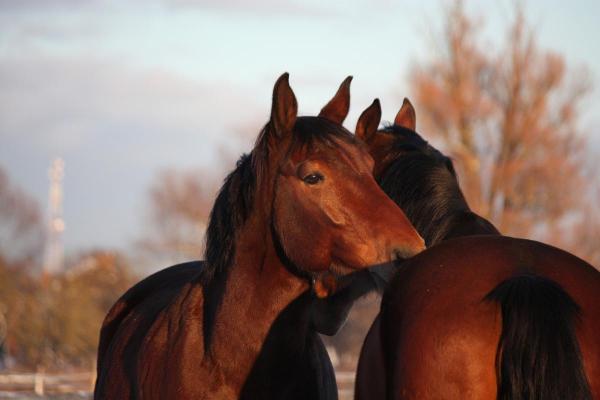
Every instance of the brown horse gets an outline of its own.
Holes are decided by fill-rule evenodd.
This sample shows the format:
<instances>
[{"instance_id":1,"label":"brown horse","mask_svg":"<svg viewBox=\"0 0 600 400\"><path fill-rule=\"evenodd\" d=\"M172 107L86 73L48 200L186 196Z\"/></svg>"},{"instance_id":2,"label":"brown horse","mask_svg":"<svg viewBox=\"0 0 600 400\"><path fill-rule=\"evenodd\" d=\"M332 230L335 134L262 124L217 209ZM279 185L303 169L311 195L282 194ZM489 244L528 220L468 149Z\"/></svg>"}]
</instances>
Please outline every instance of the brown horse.
<instances>
[{"instance_id":1,"label":"brown horse","mask_svg":"<svg viewBox=\"0 0 600 400\"><path fill-rule=\"evenodd\" d=\"M367 142L376 163L376 175L382 188L403 210L431 247L403 264L383 296L381 311L365 340L358 368L355 395L357 399L581 399L600 398L600 273L584 261L564 251L538 242L501 236L493 225L470 210L460 189L451 161L421 138L415 131L415 111L406 99L392 127L373 133L372 125L378 126L381 112L377 102L363 113L357 125L357 135Z\"/></svg>"},{"instance_id":2,"label":"brown horse","mask_svg":"<svg viewBox=\"0 0 600 400\"><path fill-rule=\"evenodd\" d=\"M335 280L335 292L327 297L319 298L315 290L307 291L288 305L278 316L272 325L241 392L240 399L333 400L339 398L334 369L319 334L334 335L343 324L355 300L372 290L382 291L388 277L396 268L391 262L340 277ZM349 88L352 77L348 77L341 85L333 99L323 109L319 115L341 124L348 114L350 102L350 93Z\"/></svg>"},{"instance_id":3,"label":"brown horse","mask_svg":"<svg viewBox=\"0 0 600 400\"><path fill-rule=\"evenodd\" d=\"M335 290L337 277L398 257L406 258L424 249L423 241L398 207L378 187L372 175L373 162L368 153L350 133L334 121L336 106L325 107L320 117L297 117L297 102L288 82L288 75L284 73L275 84L270 120L261 133L251 154L242 158L233 172L227 178L214 204L209 223L204 264L191 263L173 267L149 277L129 290L110 310L104 322L99 345L98 370L95 398L110 399L138 398L151 399L196 398L201 399L233 399L238 397L274 321L284 309L311 286L317 295L324 296Z\"/></svg>"}]
</instances>

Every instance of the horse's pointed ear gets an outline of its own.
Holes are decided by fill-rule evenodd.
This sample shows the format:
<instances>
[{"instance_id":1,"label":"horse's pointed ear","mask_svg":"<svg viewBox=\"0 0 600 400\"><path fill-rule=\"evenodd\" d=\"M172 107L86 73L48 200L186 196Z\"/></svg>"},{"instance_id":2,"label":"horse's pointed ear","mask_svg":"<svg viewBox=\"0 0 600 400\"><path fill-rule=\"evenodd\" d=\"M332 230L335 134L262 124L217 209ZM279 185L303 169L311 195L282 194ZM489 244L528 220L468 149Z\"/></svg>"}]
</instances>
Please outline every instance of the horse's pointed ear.
<instances>
[{"instance_id":1,"label":"horse's pointed ear","mask_svg":"<svg viewBox=\"0 0 600 400\"><path fill-rule=\"evenodd\" d=\"M380 122L382 113L380 103L378 99L375 99L371 105L367 109L363 111L358 120L355 132L355 135L360 139L366 142L370 140L376 133Z\"/></svg>"},{"instance_id":2,"label":"horse's pointed ear","mask_svg":"<svg viewBox=\"0 0 600 400\"><path fill-rule=\"evenodd\" d=\"M289 84L289 75L287 72L282 74L276 82L274 87L271 114L271 123L275 134L279 137L281 137L292 130L297 118L297 103L296 98Z\"/></svg>"},{"instance_id":3,"label":"horse's pointed ear","mask_svg":"<svg viewBox=\"0 0 600 400\"><path fill-rule=\"evenodd\" d=\"M348 114L350 105L350 86L353 76L348 76L342 83L334 96L320 111L319 116L339 124L342 124Z\"/></svg>"},{"instance_id":4,"label":"horse's pointed ear","mask_svg":"<svg viewBox=\"0 0 600 400\"><path fill-rule=\"evenodd\" d=\"M394 121L394 124L414 131L416 130L416 114L413 106L408 98L404 98L402 107L397 114Z\"/></svg>"}]
</instances>

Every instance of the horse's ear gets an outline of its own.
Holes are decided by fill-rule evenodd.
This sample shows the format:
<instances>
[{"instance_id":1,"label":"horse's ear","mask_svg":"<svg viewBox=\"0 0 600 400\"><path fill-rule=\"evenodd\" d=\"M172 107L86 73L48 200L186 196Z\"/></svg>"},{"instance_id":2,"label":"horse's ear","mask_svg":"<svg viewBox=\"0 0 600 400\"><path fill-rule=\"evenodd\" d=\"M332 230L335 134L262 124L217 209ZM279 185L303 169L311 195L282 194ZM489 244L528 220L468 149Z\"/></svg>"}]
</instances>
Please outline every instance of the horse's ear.
<instances>
[{"instance_id":1,"label":"horse's ear","mask_svg":"<svg viewBox=\"0 0 600 400\"><path fill-rule=\"evenodd\" d=\"M274 87L271 114L271 122L273 130L277 137L281 137L285 134L291 132L296 121L297 115L297 103L296 98L289 84L289 75L287 72L282 74L276 82Z\"/></svg>"},{"instance_id":2,"label":"horse's ear","mask_svg":"<svg viewBox=\"0 0 600 400\"><path fill-rule=\"evenodd\" d=\"M416 114L413 106L408 98L404 98L403 103L401 108L395 117L394 124L411 130L416 132Z\"/></svg>"},{"instance_id":3,"label":"horse's ear","mask_svg":"<svg viewBox=\"0 0 600 400\"><path fill-rule=\"evenodd\" d=\"M355 135L360 139L366 142L370 140L376 133L380 122L382 113L380 103L378 99L375 99L371 105L367 109L363 111L358 120L355 132Z\"/></svg>"},{"instance_id":4,"label":"horse's ear","mask_svg":"<svg viewBox=\"0 0 600 400\"><path fill-rule=\"evenodd\" d=\"M333 122L340 124L342 124L348 114L350 105L350 85L352 80L352 76L348 76L342 83L334 96L320 111L319 116L328 119Z\"/></svg>"}]
</instances>

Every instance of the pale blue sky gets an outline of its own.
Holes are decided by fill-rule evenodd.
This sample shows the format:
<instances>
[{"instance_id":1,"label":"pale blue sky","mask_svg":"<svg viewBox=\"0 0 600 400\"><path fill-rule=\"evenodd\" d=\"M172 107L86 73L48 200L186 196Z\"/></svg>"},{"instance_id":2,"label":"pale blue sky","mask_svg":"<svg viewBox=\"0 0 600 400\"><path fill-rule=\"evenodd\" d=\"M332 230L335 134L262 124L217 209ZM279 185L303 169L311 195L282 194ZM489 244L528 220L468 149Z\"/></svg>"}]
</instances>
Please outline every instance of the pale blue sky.
<instances>
[{"instance_id":1,"label":"pale blue sky","mask_svg":"<svg viewBox=\"0 0 600 400\"><path fill-rule=\"evenodd\" d=\"M297 2L270 0L119 0L0 0L0 163L14 181L46 207L48 167L53 156L62 156L66 162L65 192L66 246L69 252L96 246L128 248L144 228L147 187L157 172L164 167L188 168L216 163L223 148L236 153L249 150L255 135L268 117L272 84L281 73L289 70L302 114L315 114L328 99L346 75L353 75L351 115L346 124L351 130L359 114L376 96L382 100L385 119L391 119L403 96L410 95L406 79L411 64L427 55L431 49L431 29L440 28L443 1L367 1ZM570 66L586 65L596 85L600 85L600 1L565 1L552 0L527 3L528 16L538 32L542 47L553 49L567 56ZM491 47L511 18L511 1L469 2L469 9L485 18ZM596 147L600 149L600 96L596 89L587 99L582 125Z\"/></svg>"}]
</instances>

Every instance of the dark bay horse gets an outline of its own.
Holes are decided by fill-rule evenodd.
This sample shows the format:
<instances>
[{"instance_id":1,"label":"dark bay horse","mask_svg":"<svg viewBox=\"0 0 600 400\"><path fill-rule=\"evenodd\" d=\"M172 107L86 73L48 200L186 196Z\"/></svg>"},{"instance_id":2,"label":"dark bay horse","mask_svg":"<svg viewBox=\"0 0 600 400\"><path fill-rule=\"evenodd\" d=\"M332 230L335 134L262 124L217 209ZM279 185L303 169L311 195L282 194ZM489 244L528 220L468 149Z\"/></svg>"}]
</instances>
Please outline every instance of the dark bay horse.
<instances>
[{"instance_id":1,"label":"dark bay horse","mask_svg":"<svg viewBox=\"0 0 600 400\"><path fill-rule=\"evenodd\" d=\"M389 199L377 185L372 175L373 161L364 147L335 120L338 106L326 105L320 117L297 117L297 101L284 73L275 84L270 120L262 131L251 154L241 158L236 168L227 178L215 201L208 225L205 260L171 267L145 279L125 293L109 312L102 327L98 355L98 374L95 391L96 399L234 399L238 398L273 324L281 313L293 303L302 308L301 296L311 288L315 296L322 297L335 293L338 280L349 274L394 258L407 258L421 251L425 244L398 206Z\"/></svg>"},{"instance_id":2,"label":"dark bay horse","mask_svg":"<svg viewBox=\"0 0 600 400\"><path fill-rule=\"evenodd\" d=\"M358 366L355 397L359 399L583 399L600 398L600 272L576 256L539 242L502 236L491 223L471 211L460 189L451 161L415 133L416 124L414 108L406 99L393 125L375 133L381 114L379 103L374 103L359 119L356 132L368 145L376 163L375 174L384 191L400 206L427 242L428 250L403 263L384 295L380 312L365 341Z\"/></svg>"}]
</instances>

